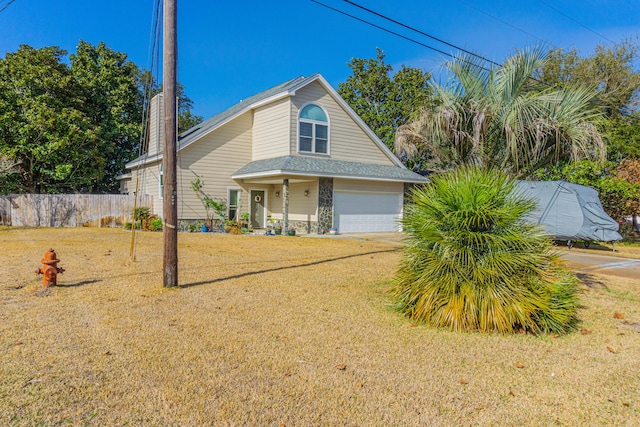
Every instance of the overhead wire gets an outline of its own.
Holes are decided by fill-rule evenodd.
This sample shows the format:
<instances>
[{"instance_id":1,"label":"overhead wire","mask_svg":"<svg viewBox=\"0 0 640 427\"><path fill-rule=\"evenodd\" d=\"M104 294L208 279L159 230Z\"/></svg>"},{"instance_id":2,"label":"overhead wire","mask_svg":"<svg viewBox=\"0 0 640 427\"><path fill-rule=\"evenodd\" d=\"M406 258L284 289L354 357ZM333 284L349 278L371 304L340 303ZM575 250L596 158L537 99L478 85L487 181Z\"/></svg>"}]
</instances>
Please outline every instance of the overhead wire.
<instances>
[{"instance_id":1,"label":"overhead wire","mask_svg":"<svg viewBox=\"0 0 640 427\"><path fill-rule=\"evenodd\" d=\"M316 0L312 0L310 1L326 8L343 15L361 22L386 32L416 44L420 45L429 49L450 57L453 58L453 55L415 40L390 30L378 25L355 16L347 13L338 9Z\"/></svg>"},{"instance_id":2,"label":"overhead wire","mask_svg":"<svg viewBox=\"0 0 640 427\"><path fill-rule=\"evenodd\" d=\"M540 38L533 34L527 31L512 24L507 21L484 10L478 7L467 1L463 0L458 0L458 1L475 10L514 29L543 43L548 46L551 46L551 43L545 40Z\"/></svg>"},{"instance_id":3,"label":"overhead wire","mask_svg":"<svg viewBox=\"0 0 640 427\"><path fill-rule=\"evenodd\" d=\"M312 0L310 1L331 10L335 12L356 20L378 29L406 40L434 51L440 53L453 59L455 59L455 56L442 50L438 49L426 44L388 29L381 26L348 13L338 9L316 0ZM480 68L486 71L491 71L490 69L480 66ZM464 61L470 63L470 61Z\"/></svg>"},{"instance_id":4,"label":"overhead wire","mask_svg":"<svg viewBox=\"0 0 640 427\"><path fill-rule=\"evenodd\" d=\"M481 55L473 53L454 44L445 41L430 35L425 32L410 26L380 13L374 11L358 4L350 0L343 0L343 1L386 20L417 33L428 37L443 43L449 46L473 56L481 60L502 68L503 64L493 61ZM316 0L310 0L329 9L377 28L389 33L400 37L404 39L444 54L455 59L455 56L437 49L415 40L370 22L347 13L335 8L331 7ZM554 87L558 87L557 85L551 84L540 80L530 75L527 79L546 85ZM462 58L462 61L471 65L476 66L485 71L491 72L491 69L484 67Z\"/></svg>"},{"instance_id":5,"label":"overhead wire","mask_svg":"<svg viewBox=\"0 0 640 427\"><path fill-rule=\"evenodd\" d=\"M0 8L0 12L4 11L7 8L13 3L14 3L15 0L8 0L8 1L5 5Z\"/></svg>"},{"instance_id":6,"label":"overhead wire","mask_svg":"<svg viewBox=\"0 0 640 427\"><path fill-rule=\"evenodd\" d=\"M342 0L345 2L388 21L422 35L437 41L451 47L466 53L477 58L488 62L494 65L500 66L502 65L475 53L467 50L458 46L424 32L380 13L372 10L350 0Z\"/></svg>"},{"instance_id":7,"label":"overhead wire","mask_svg":"<svg viewBox=\"0 0 640 427\"><path fill-rule=\"evenodd\" d=\"M156 79L153 77L158 75L158 68L160 28L160 13L162 0L157 0L152 10L151 19L148 59L150 66L148 80L143 82L143 95L141 125L142 126L138 149L138 158L142 158L143 162L148 157L149 145L149 137L148 126L150 115L150 105ZM141 168L141 173L136 173L136 181L134 199L134 206L136 206L141 194L144 190L147 167L138 167L138 172ZM132 217L132 237L130 243L130 256L135 262L135 208ZM138 181L142 182L142 188L139 188Z\"/></svg>"},{"instance_id":8,"label":"overhead wire","mask_svg":"<svg viewBox=\"0 0 640 427\"><path fill-rule=\"evenodd\" d=\"M597 32L591 28L583 24L572 17L542 0L537 1L550 9L572 21L577 24L596 35L606 40L615 45L616 42Z\"/></svg>"}]
</instances>

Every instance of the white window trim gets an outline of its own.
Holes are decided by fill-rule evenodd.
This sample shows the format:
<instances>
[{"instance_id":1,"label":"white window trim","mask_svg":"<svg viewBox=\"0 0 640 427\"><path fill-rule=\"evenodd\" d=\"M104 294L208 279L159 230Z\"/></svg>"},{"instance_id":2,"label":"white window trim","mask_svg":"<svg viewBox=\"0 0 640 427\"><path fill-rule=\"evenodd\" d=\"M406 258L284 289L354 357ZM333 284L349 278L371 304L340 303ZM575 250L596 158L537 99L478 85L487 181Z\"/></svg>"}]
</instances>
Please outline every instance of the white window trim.
<instances>
[{"instance_id":1,"label":"white window trim","mask_svg":"<svg viewBox=\"0 0 640 427\"><path fill-rule=\"evenodd\" d=\"M241 215L240 208L242 206L241 201L242 193L242 189L239 187L227 187L227 217L228 219L232 219L229 214L231 205L230 202L230 192L233 191L238 191L237 198L236 212L238 216Z\"/></svg>"},{"instance_id":2,"label":"white window trim","mask_svg":"<svg viewBox=\"0 0 640 427\"><path fill-rule=\"evenodd\" d=\"M297 141L297 152L302 154L324 156L330 156L331 148L331 129L330 116L325 108L316 102L310 102L301 106L298 112ZM309 123L312 124L312 151L304 151L300 149L300 126L301 122ZM315 133L316 131L316 124L324 125L327 126L327 153L319 153L315 151L316 139ZM326 122L309 119L301 119L300 116L301 112L309 105L313 105L318 107L323 110L324 113L327 118Z\"/></svg>"}]
</instances>

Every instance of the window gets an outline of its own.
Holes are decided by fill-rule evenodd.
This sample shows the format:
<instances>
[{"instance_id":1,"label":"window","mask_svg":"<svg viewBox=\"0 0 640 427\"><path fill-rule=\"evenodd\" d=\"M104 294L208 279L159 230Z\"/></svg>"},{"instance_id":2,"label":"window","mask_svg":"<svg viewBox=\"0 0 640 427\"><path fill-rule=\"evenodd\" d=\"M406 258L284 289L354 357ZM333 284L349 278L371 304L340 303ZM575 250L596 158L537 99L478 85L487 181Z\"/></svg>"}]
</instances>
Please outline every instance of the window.
<instances>
[{"instance_id":1,"label":"window","mask_svg":"<svg viewBox=\"0 0 640 427\"><path fill-rule=\"evenodd\" d=\"M228 219L235 221L239 220L238 214L239 198L240 190L236 189L228 189Z\"/></svg>"},{"instance_id":2,"label":"window","mask_svg":"<svg viewBox=\"0 0 640 427\"><path fill-rule=\"evenodd\" d=\"M314 104L309 104L300 111L299 120L299 145L298 150L301 152L323 154L329 154L329 141L328 120L325 111L320 107Z\"/></svg>"}]
</instances>

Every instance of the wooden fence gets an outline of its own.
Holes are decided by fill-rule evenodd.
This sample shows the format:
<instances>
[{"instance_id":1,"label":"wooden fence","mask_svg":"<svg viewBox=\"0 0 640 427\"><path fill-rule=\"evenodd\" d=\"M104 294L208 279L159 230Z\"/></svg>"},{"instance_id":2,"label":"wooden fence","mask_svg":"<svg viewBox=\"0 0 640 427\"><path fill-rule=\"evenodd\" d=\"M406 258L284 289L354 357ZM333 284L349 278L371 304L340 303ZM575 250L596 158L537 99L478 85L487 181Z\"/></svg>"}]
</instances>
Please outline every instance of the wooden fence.
<instances>
[{"instance_id":1,"label":"wooden fence","mask_svg":"<svg viewBox=\"0 0 640 427\"><path fill-rule=\"evenodd\" d=\"M0 196L0 225L20 226L67 227L89 226L94 227L122 227L126 221L131 221L134 202L134 195L106 194L102 195L82 194L20 194L18 195ZM138 196L137 207L149 207L152 211L153 203L152 196Z\"/></svg>"}]
</instances>

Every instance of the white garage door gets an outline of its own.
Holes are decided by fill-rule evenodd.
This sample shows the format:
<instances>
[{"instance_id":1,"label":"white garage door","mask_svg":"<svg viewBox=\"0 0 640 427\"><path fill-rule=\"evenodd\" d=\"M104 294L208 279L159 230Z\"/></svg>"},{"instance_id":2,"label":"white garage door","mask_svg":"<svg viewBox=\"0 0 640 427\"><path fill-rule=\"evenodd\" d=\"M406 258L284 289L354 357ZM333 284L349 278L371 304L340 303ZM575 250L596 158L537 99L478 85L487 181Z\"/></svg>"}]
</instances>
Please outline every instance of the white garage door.
<instances>
[{"instance_id":1,"label":"white garage door","mask_svg":"<svg viewBox=\"0 0 640 427\"><path fill-rule=\"evenodd\" d=\"M334 204L335 220L334 224L340 233L361 232L387 232L400 230L400 226L398 222L401 216L402 206L402 193L372 193L340 192L336 191L334 194Z\"/></svg>"}]
</instances>

